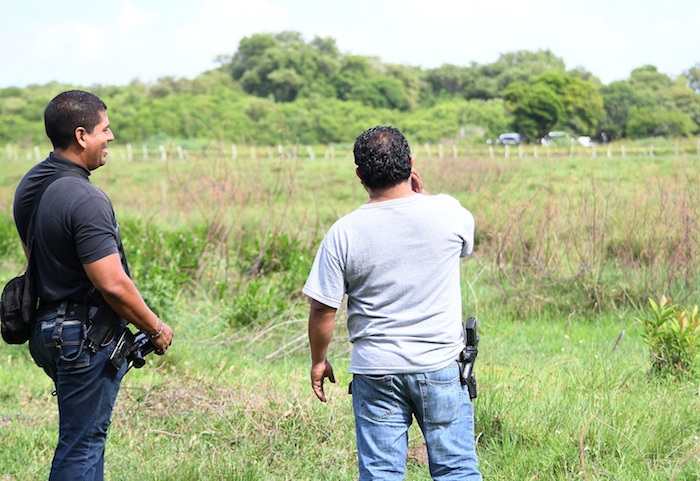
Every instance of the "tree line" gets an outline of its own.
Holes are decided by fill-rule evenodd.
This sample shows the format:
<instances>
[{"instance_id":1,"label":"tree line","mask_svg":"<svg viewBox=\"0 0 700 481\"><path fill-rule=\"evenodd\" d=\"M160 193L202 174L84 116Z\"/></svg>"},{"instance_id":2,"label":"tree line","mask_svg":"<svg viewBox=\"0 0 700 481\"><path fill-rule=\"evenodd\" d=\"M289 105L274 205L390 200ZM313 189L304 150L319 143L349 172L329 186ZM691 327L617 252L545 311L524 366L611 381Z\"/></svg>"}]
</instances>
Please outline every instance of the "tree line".
<instances>
[{"instance_id":1,"label":"tree line","mask_svg":"<svg viewBox=\"0 0 700 481\"><path fill-rule=\"evenodd\" d=\"M368 125L389 124L400 127L413 142L454 141L482 142L503 132L517 132L534 141L554 129L599 138L603 132L608 138L683 137L700 134L700 62L673 79L650 64L633 70L629 78L606 85L582 67L567 70L563 60L548 50L507 52L492 64L460 66L447 64L431 69L382 62L379 58L340 53L334 39L317 37L307 43L299 33L286 31L274 34L256 34L242 39L235 53L217 57L218 67L192 79L165 77L150 85L137 80L125 85L68 86L55 83L0 89L0 142L27 145L45 142L42 117L44 107L53 96L66 88L82 87L101 96L108 105L113 128L120 142L143 143L219 141L254 145L350 143Z\"/></svg>"}]
</instances>

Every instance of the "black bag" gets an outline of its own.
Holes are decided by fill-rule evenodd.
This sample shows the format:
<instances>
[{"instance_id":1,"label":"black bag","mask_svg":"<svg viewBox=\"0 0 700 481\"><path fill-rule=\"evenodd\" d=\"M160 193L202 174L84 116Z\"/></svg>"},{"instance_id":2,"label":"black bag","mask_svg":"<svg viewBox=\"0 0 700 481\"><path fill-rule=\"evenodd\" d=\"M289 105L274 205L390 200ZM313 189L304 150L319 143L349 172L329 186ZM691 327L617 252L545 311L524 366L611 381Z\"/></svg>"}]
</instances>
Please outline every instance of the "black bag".
<instances>
[{"instance_id":1,"label":"black bag","mask_svg":"<svg viewBox=\"0 0 700 481\"><path fill-rule=\"evenodd\" d=\"M7 283L3 290L0 300L0 329L2 337L8 344L23 344L29 339L32 322L36 304L30 270L28 268L25 274L14 278Z\"/></svg>"}]
</instances>

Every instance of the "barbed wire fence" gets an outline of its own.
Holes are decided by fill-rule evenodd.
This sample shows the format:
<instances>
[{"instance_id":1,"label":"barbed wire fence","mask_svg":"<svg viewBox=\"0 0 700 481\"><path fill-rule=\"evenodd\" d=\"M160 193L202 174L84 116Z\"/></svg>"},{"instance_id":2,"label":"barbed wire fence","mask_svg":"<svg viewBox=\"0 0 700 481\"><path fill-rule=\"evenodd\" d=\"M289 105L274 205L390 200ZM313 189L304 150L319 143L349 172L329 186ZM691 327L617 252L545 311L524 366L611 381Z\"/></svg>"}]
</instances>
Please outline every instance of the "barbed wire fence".
<instances>
[{"instance_id":1,"label":"barbed wire fence","mask_svg":"<svg viewBox=\"0 0 700 481\"><path fill-rule=\"evenodd\" d=\"M630 142L612 142L601 144L582 145L576 142L566 145L517 144L513 145L456 143L452 142L415 144L411 146L414 158L427 157L447 158L484 157L496 158L553 157L614 157L672 155L679 156L700 156L700 138L675 140L662 139L657 143L648 140L641 145ZM143 144L137 146L128 144L110 146L110 153L118 159L136 162L143 162L163 160L184 160L194 156L225 156L235 160L242 158L257 159L272 158L308 159L313 160L319 158L331 159L352 157L352 147L345 144L334 144L317 146L295 145L257 146L252 145L222 144L199 147L190 150L180 145L174 144L147 145ZM27 147L8 143L0 152L0 162L21 161L42 161L52 149L47 145Z\"/></svg>"}]
</instances>

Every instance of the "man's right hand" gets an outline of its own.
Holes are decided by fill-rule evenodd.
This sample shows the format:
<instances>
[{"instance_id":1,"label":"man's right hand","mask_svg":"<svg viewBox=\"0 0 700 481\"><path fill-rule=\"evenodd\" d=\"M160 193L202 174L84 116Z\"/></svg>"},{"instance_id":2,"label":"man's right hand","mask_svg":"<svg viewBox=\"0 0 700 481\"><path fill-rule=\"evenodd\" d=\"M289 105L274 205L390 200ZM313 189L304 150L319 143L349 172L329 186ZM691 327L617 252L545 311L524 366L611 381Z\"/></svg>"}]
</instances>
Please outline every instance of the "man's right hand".
<instances>
[{"instance_id":1,"label":"man's right hand","mask_svg":"<svg viewBox=\"0 0 700 481\"><path fill-rule=\"evenodd\" d=\"M165 353L172 343L173 335L173 330L166 323L161 320L163 327L161 332L159 336L154 338L149 336L150 342L154 345L156 354L161 355L165 354Z\"/></svg>"},{"instance_id":2,"label":"man's right hand","mask_svg":"<svg viewBox=\"0 0 700 481\"><path fill-rule=\"evenodd\" d=\"M416 193L420 194L429 195L429 194L424 188L423 181L421 177L419 172L414 168L412 168L410 177L411 189Z\"/></svg>"},{"instance_id":3,"label":"man's right hand","mask_svg":"<svg viewBox=\"0 0 700 481\"><path fill-rule=\"evenodd\" d=\"M313 390L318 399L323 402L327 402L324 390L324 379L328 378L331 383L335 383L334 373L330 362L326 359L324 362L313 364L311 368L311 382Z\"/></svg>"}]
</instances>

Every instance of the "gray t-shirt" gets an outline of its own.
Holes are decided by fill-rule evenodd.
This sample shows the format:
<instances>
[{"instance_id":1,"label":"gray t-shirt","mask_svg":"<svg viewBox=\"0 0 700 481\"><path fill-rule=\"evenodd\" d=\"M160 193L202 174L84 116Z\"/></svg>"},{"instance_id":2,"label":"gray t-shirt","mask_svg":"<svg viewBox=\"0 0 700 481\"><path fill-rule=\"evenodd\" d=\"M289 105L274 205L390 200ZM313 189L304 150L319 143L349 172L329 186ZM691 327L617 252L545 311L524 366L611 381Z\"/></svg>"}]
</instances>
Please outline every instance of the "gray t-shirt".
<instances>
[{"instance_id":1,"label":"gray t-shirt","mask_svg":"<svg viewBox=\"0 0 700 481\"><path fill-rule=\"evenodd\" d=\"M460 271L459 259L470 254L473 248L474 218L456 199L447 195L416 195L408 197L364 205L337 221L331 228L322 242L303 290L304 294L329 307L338 308L347 293L347 323L350 342L354 343L350 371L357 374L378 374L428 372L440 369L454 362L463 347Z\"/></svg>"}]
</instances>

